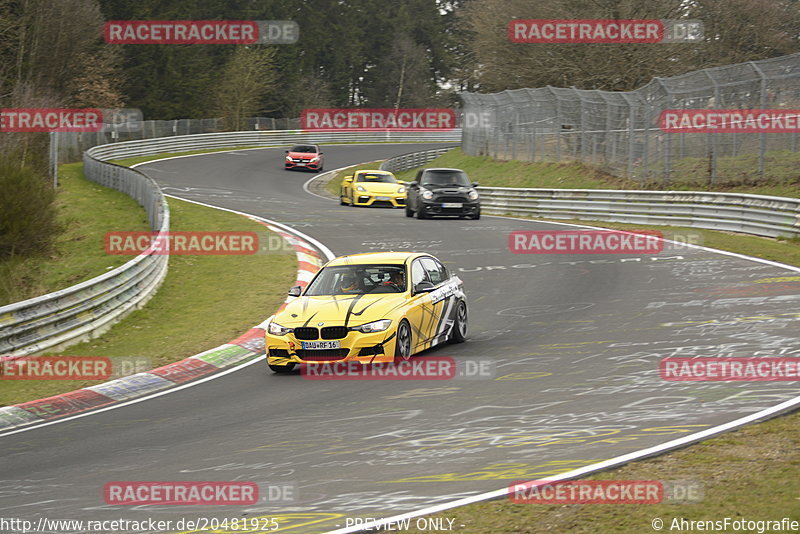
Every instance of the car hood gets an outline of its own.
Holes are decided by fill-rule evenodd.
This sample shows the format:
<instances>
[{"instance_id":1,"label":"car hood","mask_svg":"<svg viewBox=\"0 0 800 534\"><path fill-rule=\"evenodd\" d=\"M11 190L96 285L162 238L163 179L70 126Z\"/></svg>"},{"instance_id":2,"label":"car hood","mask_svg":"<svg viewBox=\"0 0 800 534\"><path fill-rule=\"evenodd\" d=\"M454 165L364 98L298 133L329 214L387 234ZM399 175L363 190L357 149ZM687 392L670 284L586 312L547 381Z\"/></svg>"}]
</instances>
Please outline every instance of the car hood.
<instances>
[{"instance_id":1,"label":"car hood","mask_svg":"<svg viewBox=\"0 0 800 534\"><path fill-rule=\"evenodd\" d=\"M364 187L368 192L381 194L385 193L390 194L396 193L403 184L396 184L377 182L372 183L366 182L357 182L353 185Z\"/></svg>"},{"instance_id":2,"label":"car hood","mask_svg":"<svg viewBox=\"0 0 800 534\"><path fill-rule=\"evenodd\" d=\"M290 152L287 154L289 157L296 158L313 158L317 156L319 154L315 153L314 153L292 152Z\"/></svg>"},{"instance_id":3,"label":"car hood","mask_svg":"<svg viewBox=\"0 0 800 534\"><path fill-rule=\"evenodd\" d=\"M408 300L407 294L393 293L388 294L365 295L307 296L302 296L295 299L287 305L285 309L275 316L274 321L286 327L309 326L319 326L318 323L324 322L326 326L356 326L378 320L388 318L390 314Z\"/></svg>"}]
</instances>

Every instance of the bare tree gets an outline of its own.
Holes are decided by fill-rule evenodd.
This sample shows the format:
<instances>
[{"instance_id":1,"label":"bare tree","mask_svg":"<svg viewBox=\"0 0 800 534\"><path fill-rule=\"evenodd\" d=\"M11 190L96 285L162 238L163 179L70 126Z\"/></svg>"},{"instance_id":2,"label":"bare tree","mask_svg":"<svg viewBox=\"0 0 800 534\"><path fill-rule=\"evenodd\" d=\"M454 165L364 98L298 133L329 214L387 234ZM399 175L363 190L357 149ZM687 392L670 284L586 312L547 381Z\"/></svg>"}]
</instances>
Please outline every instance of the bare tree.
<instances>
[{"instance_id":1,"label":"bare tree","mask_svg":"<svg viewBox=\"0 0 800 534\"><path fill-rule=\"evenodd\" d=\"M276 52L274 48L268 47L239 47L228 61L222 72L221 78L213 94L215 111L225 120L226 129L233 130L242 130L245 126L245 119L263 111L262 107L265 96L276 86L277 74L274 65Z\"/></svg>"}]
</instances>

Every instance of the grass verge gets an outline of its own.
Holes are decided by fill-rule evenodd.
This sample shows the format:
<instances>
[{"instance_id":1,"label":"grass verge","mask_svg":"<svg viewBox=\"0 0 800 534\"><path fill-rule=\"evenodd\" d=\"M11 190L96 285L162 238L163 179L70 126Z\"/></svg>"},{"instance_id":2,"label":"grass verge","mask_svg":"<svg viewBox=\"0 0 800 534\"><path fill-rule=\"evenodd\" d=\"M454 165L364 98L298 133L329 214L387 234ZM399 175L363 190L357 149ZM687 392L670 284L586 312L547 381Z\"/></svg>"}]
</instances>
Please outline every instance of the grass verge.
<instances>
[{"instance_id":1,"label":"grass verge","mask_svg":"<svg viewBox=\"0 0 800 534\"><path fill-rule=\"evenodd\" d=\"M0 263L0 306L59 290L100 275L129 261L129 257L107 255L103 248L103 236L110 231L122 229L133 231L148 231L149 227L145 211L130 197L122 193L99 185L84 178L81 163L61 165L59 174L60 182L56 203L57 219L65 230L56 237L55 252L48 256L15 257Z\"/></svg>"},{"instance_id":2,"label":"grass verge","mask_svg":"<svg viewBox=\"0 0 800 534\"><path fill-rule=\"evenodd\" d=\"M292 251L272 254L211 256L171 256L168 274L155 296L143 308L132 313L99 338L72 346L53 355L122 357L147 356L152 368L176 361L229 341L263 320L276 310L285 297L285 292L295 279L296 259ZM267 232L266 228L242 216L170 199L171 231L244 231ZM0 406L14 404L57 394L99 383L95 381L4 381L0 393ZM82 248L94 243L105 260L130 257L104 255L101 236L108 230L131 229L118 219L101 217L101 229L89 228L87 220L73 221L83 235L92 236L84 238ZM82 177L78 163L76 182L85 182L82 186L100 187ZM77 247L73 252L78 263L85 252Z\"/></svg>"},{"instance_id":3,"label":"grass verge","mask_svg":"<svg viewBox=\"0 0 800 534\"><path fill-rule=\"evenodd\" d=\"M593 533L618 532L657 532L651 525L655 517L663 520L663 532L724 531L720 528L680 528L672 522L681 518L694 521L731 519L764 520L780 520L785 517L800 522L800 477L796 476L800 468L800 413L794 413L756 425L748 426L709 440L647 460L638 461L585 479L590 480L627 480L692 481L699 484L701 498L696 502L681 504L571 504L565 505L515 504L506 498L452 509L429 517L453 519L454 531L461 534L506 533L529 534L550 532ZM517 481L498 481L498 488ZM775 528L771 532L789 532Z\"/></svg>"}]
</instances>

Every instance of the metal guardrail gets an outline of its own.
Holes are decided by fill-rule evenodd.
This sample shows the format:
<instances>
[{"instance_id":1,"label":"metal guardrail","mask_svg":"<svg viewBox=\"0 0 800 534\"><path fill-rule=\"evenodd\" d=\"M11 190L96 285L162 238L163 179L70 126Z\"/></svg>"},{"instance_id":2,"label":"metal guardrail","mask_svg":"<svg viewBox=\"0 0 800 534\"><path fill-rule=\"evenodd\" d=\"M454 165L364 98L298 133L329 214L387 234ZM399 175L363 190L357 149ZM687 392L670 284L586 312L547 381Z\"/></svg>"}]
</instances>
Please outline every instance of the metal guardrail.
<instances>
[{"instance_id":1,"label":"metal guardrail","mask_svg":"<svg viewBox=\"0 0 800 534\"><path fill-rule=\"evenodd\" d=\"M555 219L577 219L652 225L681 226L737 232L769 237L800 237L800 199L744 194L686 191L593 190L585 189L557 189L486 187L477 187L481 197L482 211L489 213L540 217ZM407 154L386 160L380 169L399 172L423 165L449 149L438 149Z\"/></svg>"},{"instance_id":2,"label":"metal guardrail","mask_svg":"<svg viewBox=\"0 0 800 534\"><path fill-rule=\"evenodd\" d=\"M768 237L800 237L800 199L743 194L685 191L590 190L582 189L534 189L478 187L484 212L562 219L582 219L650 225L682 226L744 233Z\"/></svg>"},{"instance_id":3,"label":"metal guardrail","mask_svg":"<svg viewBox=\"0 0 800 534\"><path fill-rule=\"evenodd\" d=\"M380 169L391 172L401 172L412 168L419 167L456 147L446 147L425 151L415 152L401 155L386 160L380 165Z\"/></svg>"},{"instance_id":4,"label":"metal guardrail","mask_svg":"<svg viewBox=\"0 0 800 534\"><path fill-rule=\"evenodd\" d=\"M143 254L113 270L71 287L45 295L0 307L0 355L15 357L57 348L97 336L133 310L142 306L154 293L167 273L168 255ZM84 173L90 180L125 193L134 198L147 212L151 230L166 233L169 229L169 212L167 204L156 182L136 170L108 163L109 160L164 153L245 146L268 146L305 143L447 142L460 140L460 130L444 132L333 132L319 133L297 130L283 131L252 131L192 135L129 141L97 146L89 149L83 155Z\"/></svg>"},{"instance_id":5,"label":"metal guardrail","mask_svg":"<svg viewBox=\"0 0 800 534\"><path fill-rule=\"evenodd\" d=\"M111 271L71 287L38 297L0 307L0 354L7 356L22 356L48 349L53 349L97 336L130 312L142 306L154 293L167 273L168 255L154 255L145 252ZM169 229L169 209L158 185L150 178L135 170L103 162L90 148L84 155L84 173L89 179L127 194L136 200L146 210L151 230L166 233Z\"/></svg>"},{"instance_id":6,"label":"metal guardrail","mask_svg":"<svg viewBox=\"0 0 800 534\"><path fill-rule=\"evenodd\" d=\"M168 152L181 152L197 150L251 146L275 146L304 143L315 144L341 143L422 142L461 142L461 129L442 132L346 132L317 132L302 130L274 131L253 131L201 134L130 141L99 146L93 149L95 154L105 160L150 155Z\"/></svg>"}]
</instances>

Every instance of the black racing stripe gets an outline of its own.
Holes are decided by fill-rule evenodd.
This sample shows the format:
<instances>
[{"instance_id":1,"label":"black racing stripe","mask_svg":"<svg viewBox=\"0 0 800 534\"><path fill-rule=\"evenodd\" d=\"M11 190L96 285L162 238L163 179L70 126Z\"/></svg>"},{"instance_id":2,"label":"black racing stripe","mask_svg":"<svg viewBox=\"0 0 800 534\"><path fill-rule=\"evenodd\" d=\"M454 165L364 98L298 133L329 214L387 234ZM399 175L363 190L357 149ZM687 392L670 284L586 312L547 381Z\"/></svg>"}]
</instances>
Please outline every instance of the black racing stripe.
<instances>
[{"instance_id":1,"label":"black racing stripe","mask_svg":"<svg viewBox=\"0 0 800 534\"><path fill-rule=\"evenodd\" d=\"M310 321L315 317L318 312L316 312L310 316L302 326L305 327L307 327Z\"/></svg>"},{"instance_id":2,"label":"black racing stripe","mask_svg":"<svg viewBox=\"0 0 800 534\"><path fill-rule=\"evenodd\" d=\"M355 306L360 299L364 295L357 295L353 300L348 309L345 320L344 326L348 326L351 316L360 316L370 307L380 301L379 299L372 302L368 304L363 308L359 311L354 311Z\"/></svg>"}]
</instances>

